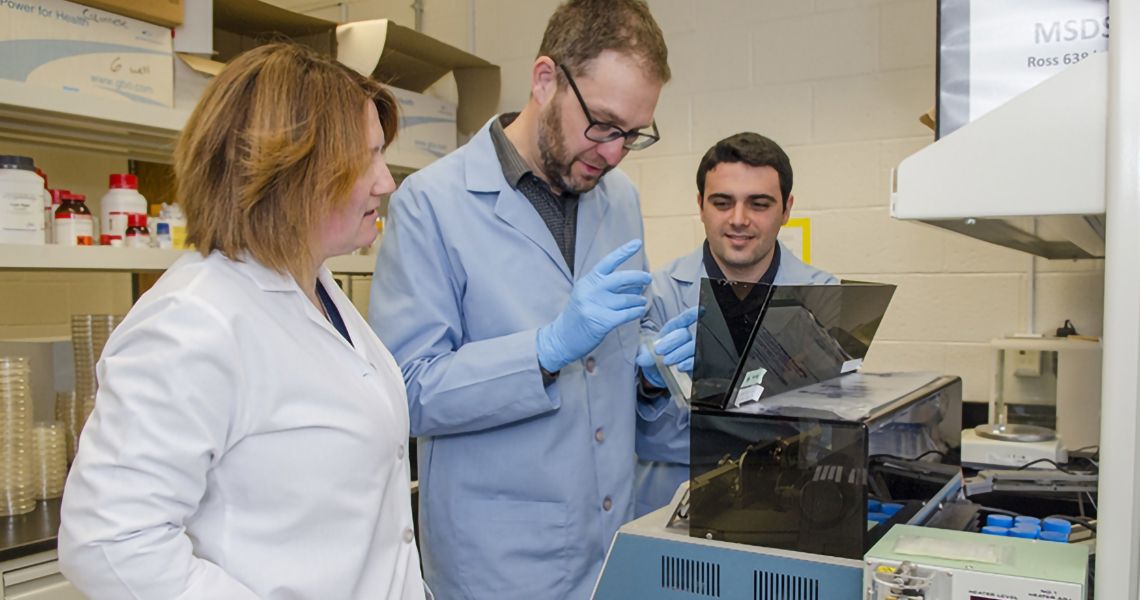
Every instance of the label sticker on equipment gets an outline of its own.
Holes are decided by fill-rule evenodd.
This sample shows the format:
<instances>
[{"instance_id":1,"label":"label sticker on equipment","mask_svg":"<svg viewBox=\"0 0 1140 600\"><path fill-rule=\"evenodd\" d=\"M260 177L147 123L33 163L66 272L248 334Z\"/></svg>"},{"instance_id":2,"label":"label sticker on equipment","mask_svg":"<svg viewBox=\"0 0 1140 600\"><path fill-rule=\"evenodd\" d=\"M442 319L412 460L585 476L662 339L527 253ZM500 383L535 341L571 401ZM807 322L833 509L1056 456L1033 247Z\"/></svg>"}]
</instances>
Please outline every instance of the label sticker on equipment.
<instances>
[{"instance_id":1,"label":"label sticker on equipment","mask_svg":"<svg viewBox=\"0 0 1140 600\"><path fill-rule=\"evenodd\" d=\"M766 368L759 368L746 374L741 384L741 391L746 388L756 385L761 384L763 379L767 372Z\"/></svg>"}]
</instances>

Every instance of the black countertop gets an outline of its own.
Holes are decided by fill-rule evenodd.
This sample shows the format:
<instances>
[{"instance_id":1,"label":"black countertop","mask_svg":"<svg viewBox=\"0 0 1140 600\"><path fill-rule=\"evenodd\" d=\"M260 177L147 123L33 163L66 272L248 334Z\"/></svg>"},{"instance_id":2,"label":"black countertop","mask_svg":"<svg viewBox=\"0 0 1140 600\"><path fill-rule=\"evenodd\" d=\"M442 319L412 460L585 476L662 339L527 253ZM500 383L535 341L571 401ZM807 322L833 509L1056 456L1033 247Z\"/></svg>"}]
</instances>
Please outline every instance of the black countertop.
<instances>
[{"instance_id":1,"label":"black countertop","mask_svg":"<svg viewBox=\"0 0 1140 600\"><path fill-rule=\"evenodd\" d=\"M0 517L0 561L5 561L36 553L55 549L57 545L56 537L59 528L61 499L38 501L33 512L16 516Z\"/></svg>"}]
</instances>

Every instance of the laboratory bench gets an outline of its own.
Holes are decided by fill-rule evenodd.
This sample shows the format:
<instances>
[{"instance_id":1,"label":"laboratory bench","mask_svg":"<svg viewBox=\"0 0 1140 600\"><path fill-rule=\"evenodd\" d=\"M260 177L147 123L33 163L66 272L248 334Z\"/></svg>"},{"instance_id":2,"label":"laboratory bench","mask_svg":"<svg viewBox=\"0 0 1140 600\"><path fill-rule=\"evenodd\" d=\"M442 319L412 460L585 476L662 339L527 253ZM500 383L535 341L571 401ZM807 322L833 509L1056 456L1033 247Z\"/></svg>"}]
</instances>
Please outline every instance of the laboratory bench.
<instances>
[{"instance_id":1,"label":"laboratory bench","mask_svg":"<svg viewBox=\"0 0 1140 600\"><path fill-rule=\"evenodd\" d=\"M36 508L33 512L21 515L0 517L0 563L42 552L55 550L57 534L59 528L61 499L37 501Z\"/></svg>"}]
</instances>

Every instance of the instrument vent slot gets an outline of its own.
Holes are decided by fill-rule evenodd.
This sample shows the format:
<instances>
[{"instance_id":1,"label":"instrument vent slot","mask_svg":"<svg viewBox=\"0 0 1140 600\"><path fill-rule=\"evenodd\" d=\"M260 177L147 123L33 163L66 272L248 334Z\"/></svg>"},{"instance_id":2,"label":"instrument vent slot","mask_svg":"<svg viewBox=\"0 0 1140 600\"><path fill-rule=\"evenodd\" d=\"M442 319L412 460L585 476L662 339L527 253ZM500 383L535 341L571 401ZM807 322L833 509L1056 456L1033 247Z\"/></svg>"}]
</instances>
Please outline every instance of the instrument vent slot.
<instances>
[{"instance_id":1,"label":"instrument vent slot","mask_svg":"<svg viewBox=\"0 0 1140 600\"><path fill-rule=\"evenodd\" d=\"M721 598L720 571L720 565L716 563L662 555L661 560L661 587L666 590L689 593L695 596L711 598Z\"/></svg>"},{"instance_id":2,"label":"instrument vent slot","mask_svg":"<svg viewBox=\"0 0 1140 600\"><path fill-rule=\"evenodd\" d=\"M754 600L820 600L820 581L816 578L797 576L758 570L754 572Z\"/></svg>"}]
</instances>

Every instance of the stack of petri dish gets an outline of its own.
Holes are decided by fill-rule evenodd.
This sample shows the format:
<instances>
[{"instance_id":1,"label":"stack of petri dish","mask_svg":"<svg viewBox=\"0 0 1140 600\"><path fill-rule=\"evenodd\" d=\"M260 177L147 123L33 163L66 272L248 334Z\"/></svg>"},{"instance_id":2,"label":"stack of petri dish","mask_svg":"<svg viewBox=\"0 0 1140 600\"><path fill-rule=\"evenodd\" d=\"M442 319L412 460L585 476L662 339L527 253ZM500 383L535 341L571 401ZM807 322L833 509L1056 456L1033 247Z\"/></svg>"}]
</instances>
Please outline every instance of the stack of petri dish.
<instances>
[{"instance_id":1,"label":"stack of petri dish","mask_svg":"<svg viewBox=\"0 0 1140 600\"><path fill-rule=\"evenodd\" d=\"M67 448L64 424L56 421L40 422L34 424L31 437L34 496L38 501L62 496L67 470Z\"/></svg>"},{"instance_id":2,"label":"stack of petri dish","mask_svg":"<svg viewBox=\"0 0 1140 600\"><path fill-rule=\"evenodd\" d=\"M113 330L122 321L122 315L96 314L72 314L71 325L75 369L76 401L79 413L78 430L80 431L94 408L97 388L96 366L108 338Z\"/></svg>"},{"instance_id":3,"label":"stack of petri dish","mask_svg":"<svg viewBox=\"0 0 1140 600\"><path fill-rule=\"evenodd\" d=\"M54 407L55 420L62 424L67 450L67 463L70 464L74 459L78 442L80 418L80 408L76 401L76 394L73 390L66 392L57 392Z\"/></svg>"},{"instance_id":4,"label":"stack of petri dish","mask_svg":"<svg viewBox=\"0 0 1140 600\"><path fill-rule=\"evenodd\" d=\"M0 357L0 516L16 515L31 512L36 507L33 492L33 479L28 442L32 419L32 408L30 394L30 366L24 357Z\"/></svg>"}]
</instances>

